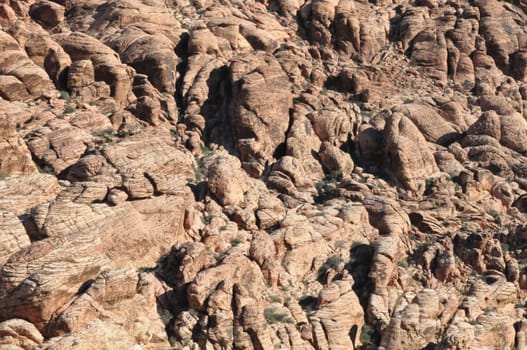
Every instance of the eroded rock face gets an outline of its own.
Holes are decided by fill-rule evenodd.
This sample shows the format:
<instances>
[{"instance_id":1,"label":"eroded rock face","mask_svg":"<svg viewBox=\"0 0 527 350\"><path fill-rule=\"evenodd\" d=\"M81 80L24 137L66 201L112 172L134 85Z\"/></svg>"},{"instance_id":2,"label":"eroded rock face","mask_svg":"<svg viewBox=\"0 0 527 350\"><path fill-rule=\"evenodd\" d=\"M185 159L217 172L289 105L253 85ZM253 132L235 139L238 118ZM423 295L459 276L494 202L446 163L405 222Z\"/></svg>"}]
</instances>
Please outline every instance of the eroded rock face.
<instances>
[{"instance_id":1,"label":"eroded rock face","mask_svg":"<svg viewBox=\"0 0 527 350\"><path fill-rule=\"evenodd\" d=\"M14 215L8 212L1 212L0 217L1 218L0 223L1 228L0 231L0 243L2 254L0 257L0 265L3 265L8 259L10 255L19 250L30 245L30 240L20 220Z\"/></svg>"},{"instance_id":2,"label":"eroded rock face","mask_svg":"<svg viewBox=\"0 0 527 350\"><path fill-rule=\"evenodd\" d=\"M434 290L427 289L423 289L415 296L411 303L405 303L404 307L399 304L398 309L389 324L381 341L381 346L385 349L395 349L401 347L412 349L419 349L431 342L435 342L435 331L446 317L452 317L451 313L452 309L447 307L446 303L452 305L451 301L444 300L445 294L441 295ZM401 337L401 329L408 330L404 332L411 338Z\"/></svg>"},{"instance_id":3,"label":"eroded rock face","mask_svg":"<svg viewBox=\"0 0 527 350\"><path fill-rule=\"evenodd\" d=\"M31 155L26 145L20 136L16 131L15 125L7 123L6 116L2 116L5 118L0 126L1 131L0 140L0 152L2 155L0 159L0 172L5 175L22 174L30 174L36 172L36 167L31 158Z\"/></svg>"},{"instance_id":4,"label":"eroded rock face","mask_svg":"<svg viewBox=\"0 0 527 350\"><path fill-rule=\"evenodd\" d=\"M399 114L395 113L388 121L385 131L385 161L388 167L392 170L399 181L410 190L417 192L422 192L425 188L425 179L438 171L434 158L429 147L421 133L413 123L407 118Z\"/></svg>"},{"instance_id":5,"label":"eroded rock face","mask_svg":"<svg viewBox=\"0 0 527 350\"><path fill-rule=\"evenodd\" d=\"M234 130L235 135L242 162L246 163L250 169L255 168L256 174L261 174L261 170L258 169L257 164L263 164L272 158L279 145L285 141L285 133L289 124L289 109L292 105L292 97L289 92L289 86L287 78L280 65L273 56L266 54L259 54L255 56L249 55L240 57L231 63L231 83L233 88L231 104L232 114L231 124Z\"/></svg>"},{"instance_id":6,"label":"eroded rock face","mask_svg":"<svg viewBox=\"0 0 527 350\"><path fill-rule=\"evenodd\" d=\"M26 53L16 40L5 32L3 30L0 34L0 46L2 50L0 57L0 98L11 101L22 100L27 100L33 97L38 97L53 90L54 87L49 76L47 75L45 70L40 67L28 57Z\"/></svg>"},{"instance_id":7,"label":"eroded rock face","mask_svg":"<svg viewBox=\"0 0 527 350\"><path fill-rule=\"evenodd\" d=\"M135 68L138 73L146 74L154 87L162 93L173 95L175 91L178 58L174 52L175 44L167 37L160 35L153 35L138 28L131 27L127 27L112 40L107 41L107 44L118 52L123 62Z\"/></svg>"},{"instance_id":8,"label":"eroded rock face","mask_svg":"<svg viewBox=\"0 0 527 350\"><path fill-rule=\"evenodd\" d=\"M184 194L177 196L161 196L137 202L126 202L110 207L105 204L95 204L89 205L64 201L57 201L53 203L36 207L33 213L38 230L44 235L50 237L61 237L66 236L72 232L80 232L93 235L102 239L102 248L107 256L116 262L116 266L125 266L132 265L138 267L146 265L156 257L166 253L172 244L184 239L183 224L186 203ZM130 247L122 252L123 247Z\"/></svg>"},{"instance_id":9,"label":"eroded rock face","mask_svg":"<svg viewBox=\"0 0 527 350\"><path fill-rule=\"evenodd\" d=\"M527 20L525 3L494 0L439 2L434 0L357 2L348 0L192 1L127 0L64 2L36 1L9 1L0 5L0 347L8 349L299 349L306 350L493 349L526 348L527 230L526 84Z\"/></svg>"},{"instance_id":10,"label":"eroded rock face","mask_svg":"<svg viewBox=\"0 0 527 350\"><path fill-rule=\"evenodd\" d=\"M113 347L117 349L133 348L138 343L121 328L113 325L108 325L99 320L96 320L89 324L78 332L75 332L63 337L53 338L48 342L41 345L40 348L49 350L54 349L66 349L75 346L81 349L88 349L94 346L102 348L109 347Z\"/></svg>"},{"instance_id":11,"label":"eroded rock face","mask_svg":"<svg viewBox=\"0 0 527 350\"><path fill-rule=\"evenodd\" d=\"M116 100L117 106L124 107L127 103L128 96L132 87L133 69L130 67L122 64L117 54L107 46L91 36L78 32L74 32L69 34L58 34L53 36L53 40L59 43L66 53L71 57L72 61L86 60L90 60L94 66L95 80L103 81L111 87L111 95Z\"/></svg>"},{"instance_id":12,"label":"eroded rock face","mask_svg":"<svg viewBox=\"0 0 527 350\"><path fill-rule=\"evenodd\" d=\"M9 176L0 182L0 208L4 211L8 211L18 216L28 212L33 207L39 204L51 201L55 198L60 191L60 186L55 176L47 174L37 173L25 176Z\"/></svg>"},{"instance_id":13,"label":"eroded rock face","mask_svg":"<svg viewBox=\"0 0 527 350\"><path fill-rule=\"evenodd\" d=\"M3 347L10 348L8 347L23 349L33 349L44 341L43 337L33 324L22 319L12 319L0 323L0 333L2 336L0 343Z\"/></svg>"},{"instance_id":14,"label":"eroded rock face","mask_svg":"<svg viewBox=\"0 0 527 350\"><path fill-rule=\"evenodd\" d=\"M316 342L320 344L326 343L328 348L335 349L353 348L357 344L359 344L358 330L363 328L363 312L357 297L351 288L353 285L353 280L348 277L336 282L322 290L319 295L318 302L318 308L312 317L313 323L315 328L322 327L324 335L322 339L318 338L323 335L316 331L315 336ZM342 308L347 308L348 312L341 312Z\"/></svg>"},{"instance_id":15,"label":"eroded rock face","mask_svg":"<svg viewBox=\"0 0 527 350\"><path fill-rule=\"evenodd\" d=\"M242 170L240 161L236 158L228 155L224 155L212 160L212 163L208 167L207 177L209 190L216 196L223 205L241 205L244 199L245 193L251 188L252 182L247 173Z\"/></svg>"},{"instance_id":16,"label":"eroded rock face","mask_svg":"<svg viewBox=\"0 0 527 350\"><path fill-rule=\"evenodd\" d=\"M40 331L44 331L47 325L55 314L78 290L84 282L96 276L109 261L103 254L101 239L93 235L80 233L59 237L55 237L44 240L22 249L10 257L0 270L0 282L2 292L0 296L0 307L2 319L11 318L24 318L33 323Z\"/></svg>"},{"instance_id":17,"label":"eroded rock face","mask_svg":"<svg viewBox=\"0 0 527 350\"><path fill-rule=\"evenodd\" d=\"M40 23L44 28L52 28L58 25L64 21L64 14L65 10L64 7L59 4L50 1L42 0L32 4L29 11L30 16L36 21Z\"/></svg>"}]
</instances>

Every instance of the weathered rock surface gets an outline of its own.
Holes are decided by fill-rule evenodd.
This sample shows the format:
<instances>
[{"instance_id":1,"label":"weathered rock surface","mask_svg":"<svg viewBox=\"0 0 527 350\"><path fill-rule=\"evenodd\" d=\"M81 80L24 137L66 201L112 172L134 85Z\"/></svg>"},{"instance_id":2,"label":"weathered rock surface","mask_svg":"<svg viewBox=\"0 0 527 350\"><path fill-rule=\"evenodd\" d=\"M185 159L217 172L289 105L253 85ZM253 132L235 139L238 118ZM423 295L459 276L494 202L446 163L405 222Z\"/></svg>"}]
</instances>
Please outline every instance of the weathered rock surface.
<instances>
[{"instance_id":1,"label":"weathered rock surface","mask_svg":"<svg viewBox=\"0 0 527 350\"><path fill-rule=\"evenodd\" d=\"M23 140L17 132L14 124L9 125L5 116L0 125L1 134L0 135L0 154L2 154L0 161L0 172L3 176L17 174L30 174L36 172L36 167L31 158L31 155L26 145Z\"/></svg>"},{"instance_id":2,"label":"weathered rock surface","mask_svg":"<svg viewBox=\"0 0 527 350\"><path fill-rule=\"evenodd\" d=\"M435 1L276 0L272 1L208 0L12 1L0 4L0 343L1 349L296 349L300 350L499 349L527 349L526 297L527 283L527 166L526 125L527 97L527 6L520 1L485 0L449 2Z\"/></svg>"},{"instance_id":3,"label":"weathered rock surface","mask_svg":"<svg viewBox=\"0 0 527 350\"><path fill-rule=\"evenodd\" d=\"M317 302L318 308L311 318L315 328L322 327L326 336L322 339L317 339L321 334L317 332L315 334L316 343L322 344L326 343L329 349L339 349L352 348L360 343L358 330L362 328L363 324L363 311L360 306L358 298L352 290L353 280L349 277L335 282L321 291ZM347 312L342 312L343 308L347 309Z\"/></svg>"},{"instance_id":4,"label":"weathered rock surface","mask_svg":"<svg viewBox=\"0 0 527 350\"><path fill-rule=\"evenodd\" d=\"M22 349L33 349L44 341L43 337L33 324L22 319L12 319L0 323L0 334L1 336L0 345L5 348Z\"/></svg>"},{"instance_id":5,"label":"weathered rock surface","mask_svg":"<svg viewBox=\"0 0 527 350\"><path fill-rule=\"evenodd\" d=\"M53 84L46 71L33 62L16 40L5 32L3 30L0 34L0 46L2 50L0 57L0 97L9 101L26 100L34 97L38 97L53 90Z\"/></svg>"},{"instance_id":6,"label":"weathered rock surface","mask_svg":"<svg viewBox=\"0 0 527 350\"><path fill-rule=\"evenodd\" d=\"M11 176L6 177L4 181L0 181L0 208L4 211L9 211L16 215L21 215L28 212L31 208L39 204L51 201L56 197L60 190L60 187L56 177L52 175L39 173L29 175Z\"/></svg>"},{"instance_id":7,"label":"weathered rock surface","mask_svg":"<svg viewBox=\"0 0 527 350\"><path fill-rule=\"evenodd\" d=\"M45 28L52 28L56 26L64 21L64 14L65 10L64 7L59 4L49 1L44 0L40 0L32 4L29 10L29 13L32 18L39 23Z\"/></svg>"},{"instance_id":8,"label":"weathered rock surface","mask_svg":"<svg viewBox=\"0 0 527 350\"><path fill-rule=\"evenodd\" d=\"M185 239L183 224L187 202L183 189L181 194L177 196L161 196L140 201L120 203L113 207L103 204L84 204L58 200L52 203L35 207L33 211L36 226L41 234L48 237L61 237L78 232L92 235L101 239L103 252L119 266L133 266L138 267L145 266L156 257L165 254L172 245Z\"/></svg>"},{"instance_id":9,"label":"weathered rock surface","mask_svg":"<svg viewBox=\"0 0 527 350\"><path fill-rule=\"evenodd\" d=\"M28 247L22 249L10 257L0 270L0 283L2 291L0 295L0 307L2 319L13 318L23 318L33 323L40 331L44 331L55 314L79 289L84 282L96 276L108 262L107 258L103 255L101 239L89 234L76 233L66 236L49 238L35 243Z\"/></svg>"},{"instance_id":10,"label":"weathered rock surface","mask_svg":"<svg viewBox=\"0 0 527 350\"><path fill-rule=\"evenodd\" d=\"M276 59L268 54L260 54L255 56L240 57L231 64L231 83L233 88L231 101L232 115L231 125L233 126L241 159L249 169L254 169L257 175L262 173L257 164L263 165L272 158L279 145L285 141L285 133L289 124L289 109L292 105L292 97L289 92L289 85L285 74Z\"/></svg>"},{"instance_id":11,"label":"weathered rock surface","mask_svg":"<svg viewBox=\"0 0 527 350\"><path fill-rule=\"evenodd\" d=\"M10 255L25 247L30 245L30 240L20 220L14 215L8 212L0 212L0 245L1 249L0 266L6 262Z\"/></svg>"},{"instance_id":12,"label":"weathered rock surface","mask_svg":"<svg viewBox=\"0 0 527 350\"><path fill-rule=\"evenodd\" d=\"M107 46L91 36L78 32L74 32L69 34L59 34L52 36L53 40L60 44L64 50L71 58L73 62L81 60L90 60L93 64L96 81L103 81L111 87L111 94L119 107L125 106L132 86L133 70L131 67L122 64L117 54Z\"/></svg>"},{"instance_id":13,"label":"weathered rock surface","mask_svg":"<svg viewBox=\"0 0 527 350\"><path fill-rule=\"evenodd\" d=\"M423 192L425 188L425 179L438 171L438 169L430 149L423 136L414 124L406 117L399 114L395 113L387 123L385 131L385 162L400 182L409 189L416 192Z\"/></svg>"}]
</instances>

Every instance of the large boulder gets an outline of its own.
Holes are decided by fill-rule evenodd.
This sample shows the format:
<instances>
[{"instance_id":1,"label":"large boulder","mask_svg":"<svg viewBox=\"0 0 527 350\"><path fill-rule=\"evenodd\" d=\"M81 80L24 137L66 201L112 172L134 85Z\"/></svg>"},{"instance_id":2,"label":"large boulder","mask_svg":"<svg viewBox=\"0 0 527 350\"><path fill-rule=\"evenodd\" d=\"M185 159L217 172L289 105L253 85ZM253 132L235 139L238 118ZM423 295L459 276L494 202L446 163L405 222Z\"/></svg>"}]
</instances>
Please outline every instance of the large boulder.
<instances>
[{"instance_id":1,"label":"large boulder","mask_svg":"<svg viewBox=\"0 0 527 350\"><path fill-rule=\"evenodd\" d=\"M15 318L0 323L0 346L12 349L20 349L29 350L33 349L44 341L44 337L40 333L33 324L25 320Z\"/></svg>"},{"instance_id":2,"label":"large boulder","mask_svg":"<svg viewBox=\"0 0 527 350\"><path fill-rule=\"evenodd\" d=\"M56 26L64 21L64 14L65 10L63 6L57 3L45 0L39 0L31 5L29 12L30 16L36 21L41 24L45 28L52 28Z\"/></svg>"},{"instance_id":3,"label":"large boulder","mask_svg":"<svg viewBox=\"0 0 527 350\"><path fill-rule=\"evenodd\" d=\"M128 101L128 96L131 91L133 76L134 72L132 68L122 63L117 53L92 36L79 32L73 32L65 34L57 34L52 36L53 40L59 43L67 54L71 57L72 61L89 60L93 63L95 75L95 80L106 82L111 88L111 94L119 107L124 107Z\"/></svg>"},{"instance_id":4,"label":"large boulder","mask_svg":"<svg viewBox=\"0 0 527 350\"><path fill-rule=\"evenodd\" d=\"M388 121L385 130L385 162L387 166L393 173L397 180L401 182L407 189L421 194L425 189L425 179L438 171L433 154L422 134L412 121L406 117L398 113L394 113Z\"/></svg>"},{"instance_id":5,"label":"large boulder","mask_svg":"<svg viewBox=\"0 0 527 350\"><path fill-rule=\"evenodd\" d=\"M41 96L54 90L53 84L46 71L31 60L15 39L3 31L0 31L0 47L2 50L0 53L0 97L11 101L18 100L26 100L35 97Z\"/></svg>"},{"instance_id":6,"label":"large boulder","mask_svg":"<svg viewBox=\"0 0 527 350\"><path fill-rule=\"evenodd\" d=\"M23 140L17 132L14 124L10 123L5 115L0 115L0 174L4 175L21 174L30 174L36 172L37 168L33 161L32 162L31 154Z\"/></svg>"},{"instance_id":7,"label":"large boulder","mask_svg":"<svg viewBox=\"0 0 527 350\"><path fill-rule=\"evenodd\" d=\"M174 43L163 35L155 34L157 35L148 34L136 27L128 27L106 42L107 44L119 53L122 61L131 66L139 73L147 74L153 86L161 92L171 95L175 94L175 87L177 76L177 65L179 60L174 51Z\"/></svg>"},{"instance_id":8,"label":"large boulder","mask_svg":"<svg viewBox=\"0 0 527 350\"><path fill-rule=\"evenodd\" d=\"M188 193L181 189L181 195L165 195L147 199L121 203L111 207L106 204L84 204L58 200L52 203L38 206L33 211L35 222L42 235L50 237L67 237L70 233L77 232L89 234L97 237L102 240L101 247L105 255L111 259L114 266L130 266L141 267L148 266L160 256L167 253L172 245L186 239L183 224L188 203Z\"/></svg>"},{"instance_id":9,"label":"large boulder","mask_svg":"<svg viewBox=\"0 0 527 350\"><path fill-rule=\"evenodd\" d=\"M82 284L96 276L108 262L103 253L101 238L89 233L80 233L58 237L54 237L34 243L11 256L0 270L0 319L22 318L31 322L42 332L46 327L61 306L77 293Z\"/></svg>"},{"instance_id":10,"label":"large boulder","mask_svg":"<svg viewBox=\"0 0 527 350\"><path fill-rule=\"evenodd\" d=\"M23 248L30 245L30 240L20 220L14 215L12 213L0 211L0 267L6 262L10 255Z\"/></svg>"},{"instance_id":11,"label":"large boulder","mask_svg":"<svg viewBox=\"0 0 527 350\"><path fill-rule=\"evenodd\" d=\"M271 55L263 53L239 56L232 62L230 68L231 72L232 94L231 104L232 112L231 122L235 135L242 162L250 164L255 161L262 164L271 159L276 151L278 146L285 141L285 136L289 123L289 110L292 105L292 97L289 87L288 79L277 60ZM256 174L260 176L262 170L256 169ZM250 167L257 168L256 165Z\"/></svg>"}]
</instances>

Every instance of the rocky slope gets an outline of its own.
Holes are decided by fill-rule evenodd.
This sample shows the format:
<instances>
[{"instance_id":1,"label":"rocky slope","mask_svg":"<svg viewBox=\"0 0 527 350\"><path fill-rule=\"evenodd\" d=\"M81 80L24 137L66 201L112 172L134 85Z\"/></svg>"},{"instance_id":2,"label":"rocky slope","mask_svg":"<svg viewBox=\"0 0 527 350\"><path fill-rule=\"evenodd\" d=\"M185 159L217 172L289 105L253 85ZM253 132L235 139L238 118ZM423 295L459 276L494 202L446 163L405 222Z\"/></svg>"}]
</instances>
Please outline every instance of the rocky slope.
<instances>
[{"instance_id":1,"label":"rocky slope","mask_svg":"<svg viewBox=\"0 0 527 350\"><path fill-rule=\"evenodd\" d=\"M0 349L192 349L397 350L527 349L527 36L527 6L523 1L353 0L149 0L11 0L0 3Z\"/></svg>"}]
</instances>

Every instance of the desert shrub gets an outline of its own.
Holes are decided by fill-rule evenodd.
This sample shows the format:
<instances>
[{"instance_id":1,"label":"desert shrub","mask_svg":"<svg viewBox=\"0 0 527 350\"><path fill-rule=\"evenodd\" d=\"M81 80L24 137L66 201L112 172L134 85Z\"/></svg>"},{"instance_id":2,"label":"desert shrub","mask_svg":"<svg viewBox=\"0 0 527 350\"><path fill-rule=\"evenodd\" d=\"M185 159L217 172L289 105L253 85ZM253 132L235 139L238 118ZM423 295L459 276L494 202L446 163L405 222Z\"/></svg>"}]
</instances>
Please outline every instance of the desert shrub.
<instances>
[{"instance_id":1,"label":"desert shrub","mask_svg":"<svg viewBox=\"0 0 527 350\"><path fill-rule=\"evenodd\" d=\"M360 340L362 344L376 344L378 339L378 335L376 331L372 326L365 324L364 324L361 330Z\"/></svg>"},{"instance_id":2,"label":"desert shrub","mask_svg":"<svg viewBox=\"0 0 527 350\"><path fill-rule=\"evenodd\" d=\"M324 264L319 268L318 272L319 276L321 276L331 269L337 269L339 265L343 262L343 260L340 256L336 255L333 255L329 257L328 258Z\"/></svg>"},{"instance_id":3,"label":"desert shrub","mask_svg":"<svg viewBox=\"0 0 527 350\"><path fill-rule=\"evenodd\" d=\"M287 323L293 323L293 320L286 315L288 314L278 312L272 308L266 308L264 311L264 316L266 320L269 324L276 323L286 322Z\"/></svg>"}]
</instances>

